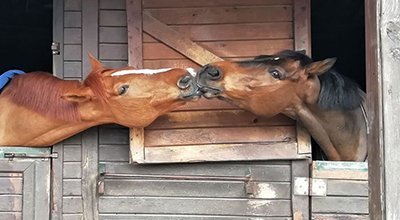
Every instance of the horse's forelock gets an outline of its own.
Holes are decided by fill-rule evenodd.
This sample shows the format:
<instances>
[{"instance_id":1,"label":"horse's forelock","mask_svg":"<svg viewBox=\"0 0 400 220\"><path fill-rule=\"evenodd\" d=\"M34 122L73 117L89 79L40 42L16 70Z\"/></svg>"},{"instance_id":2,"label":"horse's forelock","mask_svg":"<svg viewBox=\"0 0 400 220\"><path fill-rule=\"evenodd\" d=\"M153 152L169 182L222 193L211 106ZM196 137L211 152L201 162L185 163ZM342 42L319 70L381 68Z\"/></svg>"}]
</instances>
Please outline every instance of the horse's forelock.
<instances>
[{"instance_id":1,"label":"horse's forelock","mask_svg":"<svg viewBox=\"0 0 400 220\"><path fill-rule=\"evenodd\" d=\"M96 98L98 98L100 102L105 103L107 103L108 99L107 95L107 91L103 82L104 75L103 77L102 73L103 71L102 70L98 70L98 71L91 72L84 81L84 85L89 87L93 92Z\"/></svg>"}]
</instances>

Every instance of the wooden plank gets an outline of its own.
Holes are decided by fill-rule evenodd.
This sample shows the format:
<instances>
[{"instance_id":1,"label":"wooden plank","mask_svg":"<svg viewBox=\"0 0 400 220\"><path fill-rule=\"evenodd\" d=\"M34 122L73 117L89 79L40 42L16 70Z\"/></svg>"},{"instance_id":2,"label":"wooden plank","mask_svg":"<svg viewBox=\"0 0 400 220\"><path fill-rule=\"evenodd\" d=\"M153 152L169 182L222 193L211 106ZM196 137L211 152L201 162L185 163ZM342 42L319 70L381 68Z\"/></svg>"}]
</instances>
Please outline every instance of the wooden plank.
<instances>
[{"instance_id":1,"label":"wooden plank","mask_svg":"<svg viewBox=\"0 0 400 220\"><path fill-rule=\"evenodd\" d=\"M166 146L192 145L203 144L207 144L211 143L215 144L242 143L254 143L265 144L279 142L288 142L295 141L295 128L288 126L275 126L273 127L245 127L237 128L233 127L217 128L201 128L185 129L163 130L150 130L146 131L144 140L145 140L145 147ZM244 140L243 136L247 137Z\"/></svg>"},{"instance_id":2,"label":"wooden plank","mask_svg":"<svg viewBox=\"0 0 400 220\"><path fill-rule=\"evenodd\" d=\"M78 196L82 195L82 188L81 184L82 184L80 179L64 179L63 182L63 195L68 196Z\"/></svg>"},{"instance_id":3,"label":"wooden plank","mask_svg":"<svg viewBox=\"0 0 400 220\"><path fill-rule=\"evenodd\" d=\"M184 59L163 59L161 60L144 60L143 65L144 68L150 69L169 68L189 68L200 69L201 65L197 64L190 60Z\"/></svg>"},{"instance_id":4,"label":"wooden plank","mask_svg":"<svg viewBox=\"0 0 400 220\"><path fill-rule=\"evenodd\" d=\"M116 144L121 145L125 145L130 143L129 134L129 129L122 127L116 128L101 126L99 129L99 144L104 145L111 145Z\"/></svg>"},{"instance_id":5,"label":"wooden plank","mask_svg":"<svg viewBox=\"0 0 400 220\"><path fill-rule=\"evenodd\" d=\"M100 44L99 45L99 59L104 60L113 60L117 61L124 60L128 60L128 45L126 44L106 44L102 43Z\"/></svg>"},{"instance_id":6,"label":"wooden plank","mask_svg":"<svg viewBox=\"0 0 400 220\"><path fill-rule=\"evenodd\" d=\"M260 23L228 24L217 24L195 25L170 25L169 27L173 29L178 32L185 37L197 42L198 41L211 41L234 40L251 40L274 39L293 39L293 22L275 22L273 23ZM158 42L158 40L150 36L151 35L143 34L143 42Z\"/></svg>"},{"instance_id":7,"label":"wooden plank","mask_svg":"<svg viewBox=\"0 0 400 220\"><path fill-rule=\"evenodd\" d=\"M127 25L127 14L125 10L100 10L99 13L99 24L100 26L119 27L126 27Z\"/></svg>"},{"instance_id":8,"label":"wooden plank","mask_svg":"<svg viewBox=\"0 0 400 220\"><path fill-rule=\"evenodd\" d=\"M52 196L51 215L51 219L58 220L62 220L63 206L63 170L64 172L63 165L63 143L59 143L55 145L54 145L52 149L53 154L55 152L59 153L58 154L58 158L57 159L53 159L51 169L52 173L51 178L52 188L51 192Z\"/></svg>"},{"instance_id":9,"label":"wooden plank","mask_svg":"<svg viewBox=\"0 0 400 220\"><path fill-rule=\"evenodd\" d=\"M316 213L312 214L312 219L315 220L352 220L368 220L370 219L368 215L359 215L341 214L314 214Z\"/></svg>"},{"instance_id":10,"label":"wooden plank","mask_svg":"<svg viewBox=\"0 0 400 220\"><path fill-rule=\"evenodd\" d=\"M112 212L125 213L170 213L183 214L234 215L263 216L290 216L290 200L259 200L237 199L214 199L200 198L202 199L188 198L138 197L99 197L99 208L100 212L108 213Z\"/></svg>"},{"instance_id":11,"label":"wooden plank","mask_svg":"<svg viewBox=\"0 0 400 220\"><path fill-rule=\"evenodd\" d=\"M111 0L113 1L107 0L100 0L99 3L99 8L102 9L119 9L121 10L126 9L126 0Z\"/></svg>"},{"instance_id":12,"label":"wooden plank","mask_svg":"<svg viewBox=\"0 0 400 220\"><path fill-rule=\"evenodd\" d=\"M22 194L22 178L16 177L1 177L0 180L0 194Z\"/></svg>"},{"instance_id":13,"label":"wooden plank","mask_svg":"<svg viewBox=\"0 0 400 220\"><path fill-rule=\"evenodd\" d=\"M101 220L119 220L134 219L139 218L142 220L163 220L167 219L171 220L175 219L184 220L197 220L201 219L208 220L245 220L254 219L244 216L236 216L228 215L224 216L218 215L189 215L167 214L101 214L100 217ZM258 217L255 219L260 220L290 220L293 218L287 217Z\"/></svg>"},{"instance_id":14,"label":"wooden plank","mask_svg":"<svg viewBox=\"0 0 400 220\"><path fill-rule=\"evenodd\" d=\"M22 220L22 213L20 212L0 212L0 219L9 220L7 219L18 220Z\"/></svg>"},{"instance_id":15,"label":"wooden plank","mask_svg":"<svg viewBox=\"0 0 400 220\"><path fill-rule=\"evenodd\" d=\"M111 145L100 145L99 148L99 160L103 162L128 162L129 160L129 153L130 147L128 144L124 145L118 145L115 144Z\"/></svg>"},{"instance_id":16,"label":"wooden plank","mask_svg":"<svg viewBox=\"0 0 400 220\"><path fill-rule=\"evenodd\" d=\"M385 200L384 202L385 194L384 188L385 182L383 160L384 160L383 137L382 86L381 59L380 57L382 53L380 45L380 22L381 1L369 0L365 0L365 8L366 58L366 73L367 109L366 107L369 124L369 134L367 134L369 181L369 192L370 204L369 206L371 219L381 220L386 219L385 212Z\"/></svg>"},{"instance_id":17,"label":"wooden plank","mask_svg":"<svg viewBox=\"0 0 400 220\"><path fill-rule=\"evenodd\" d=\"M0 195L0 212L18 212L22 211L22 196L20 195Z\"/></svg>"},{"instance_id":18,"label":"wooden plank","mask_svg":"<svg viewBox=\"0 0 400 220\"><path fill-rule=\"evenodd\" d=\"M35 178L35 161L31 161L32 164L25 170L24 169L23 188L23 198L22 205L23 209L22 215L23 213L23 219L34 219L35 213L36 204L35 202L35 198L36 186L35 188L36 183ZM19 211L21 210L17 210L15 211Z\"/></svg>"},{"instance_id":19,"label":"wooden plank","mask_svg":"<svg viewBox=\"0 0 400 220\"><path fill-rule=\"evenodd\" d=\"M284 143L264 144L208 144L197 146L161 147L150 147L145 149L145 163L171 163L194 162L227 161L256 160L283 160L301 158L307 158L297 154L297 145L293 142L288 142ZM140 164L142 161L138 161Z\"/></svg>"},{"instance_id":20,"label":"wooden plank","mask_svg":"<svg viewBox=\"0 0 400 220\"><path fill-rule=\"evenodd\" d=\"M366 162L354 162L332 161L313 161L312 168L312 177L315 178L339 179L358 180L368 180L368 166Z\"/></svg>"},{"instance_id":21,"label":"wooden plank","mask_svg":"<svg viewBox=\"0 0 400 220\"><path fill-rule=\"evenodd\" d=\"M235 109L239 109L238 107L231 104L218 99L201 99L195 102L188 102L184 105L176 109L176 111L196 110L210 110Z\"/></svg>"},{"instance_id":22,"label":"wooden plank","mask_svg":"<svg viewBox=\"0 0 400 220\"><path fill-rule=\"evenodd\" d=\"M143 159L144 161L145 147L145 136L144 129L142 128L134 128L130 129L130 162L136 161L134 162L141 162Z\"/></svg>"},{"instance_id":23,"label":"wooden plank","mask_svg":"<svg viewBox=\"0 0 400 220\"><path fill-rule=\"evenodd\" d=\"M311 197L312 207L312 213L332 213L353 214L368 214L368 198L364 197Z\"/></svg>"},{"instance_id":24,"label":"wooden plank","mask_svg":"<svg viewBox=\"0 0 400 220\"><path fill-rule=\"evenodd\" d=\"M220 127L245 127L272 126L294 126L295 122L291 119L283 115L278 115L272 118L269 118L257 116L245 110L216 110L214 111L200 111L178 112L172 112L165 115L159 117L159 118L146 128L146 130L165 129L188 128Z\"/></svg>"},{"instance_id":25,"label":"wooden plank","mask_svg":"<svg viewBox=\"0 0 400 220\"><path fill-rule=\"evenodd\" d=\"M209 163L179 164L179 167L175 164L169 164L145 166L135 166L125 163L104 163L106 173L137 174L154 174L177 175L197 175L220 176L242 176L251 175L251 179L254 181L265 182L287 182L291 181L291 166L285 161L269 161L255 162L257 161L249 163L232 162L230 163Z\"/></svg>"},{"instance_id":26,"label":"wooden plank","mask_svg":"<svg viewBox=\"0 0 400 220\"><path fill-rule=\"evenodd\" d=\"M184 37L179 33L169 27L160 21L156 19L148 13L143 13L143 28L147 33L163 42L186 56L187 57L200 65L204 65L208 63L217 61L221 61L222 59L205 49L200 46L189 39ZM144 45L144 57L146 57L145 53L146 49Z\"/></svg>"},{"instance_id":27,"label":"wooden plank","mask_svg":"<svg viewBox=\"0 0 400 220\"><path fill-rule=\"evenodd\" d=\"M82 157L81 158L82 153L82 149L81 145L64 145L64 156L63 158L64 162L80 162Z\"/></svg>"},{"instance_id":28,"label":"wooden plank","mask_svg":"<svg viewBox=\"0 0 400 220\"><path fill-rule=\"evenodd\" d=\"M81 162L65 162L63 168L63 178L76 179L80 179L82 176L82 171Z\"/></svg>"},{"instance_id":29,"label":"wooden plank","mask_svg":"<svg viewBox=\"0 0 400 220\"><path fill-rule=\"evenodd\" d=\"M99 27L99 42L102 43L128 43L128 40L127 27ZM133 49L137 47L137 46L133 48L131 49Z\"/></svg>"},{"instance_id":30,"label":"wooden plank","mask_svg":"<svg viewBox=\"0 0 400 220\"><path fill-rule=\"evenodd\" d=\"M195 7L199 7L222 6L233 6L231 5L240 6L250 6L271 5L291 5L293 1L289 0L233 0L204 0L200 1L184 0L165 0L161 1L157 0L144 0L143 2L144 8L166 8Z\"/></svg>"},{"instance_id":31,"label":"wooden plank","mask_svg":"<svg viewBox=\"0 0 400 220\"><path fill-rule=\"evenodd\" d=\"M294 34L295 44L294 48L297 50L301 50L305 49L308 55L311 56L311 5L310 0L295 0L297 1L293 1L294 6L293 11L294 9Z\"/></svg>"},{"instance_id":32,"label":"wooden plank","mask_svg":"<svg viewBox=\"0 0 400 220\"><path fill-rule=\"evenodd\" d=\"M82 7L81 0L66 0L64 5L64 9L67 10L74 10L78 11L82 10Z\"/></svg>"},{"instance_id":33,"label":"wooden plank","mask_svg":"<svg viewBox=\"0 0 400 220\"><path fill-rule=\"evenodd\" d=\"M23 203L24 208L23 213L24 211L24 219L27 219L25 215L25 210L26 206L32 206L34 210L34 215L30 215L35 219L42 219L44 220L49 219L50 213L50 192L51 194L50 187L51 189L50 182L50 178L51 173L50 168L50 160L35 160L35 173L34 188L35 186L34 193L34 202L30 202L26 200L26 194L24 194L24 205ZM24 191L26 190L25 187L26 182L24 182Z\"/></svg>"},{"instance_id":34,"label":"wooden plank","mask_svg":"<svg viewBox=\"0 0 400 220\"><path fill-rule=\"evenodd\" d=\"M164 197L168 196L179 197L201 197L224 198L247 198L248 196L245 190L245 183L242 181L196 181L188 180L184 181L174 180L148 180L120 179L105 179L105 196L160 196ZM290 183L273 182L271 183L262 183L258 182L254 184L254 198L275 199L290 199Z\"/></svg>"},{"instance_id":35,"label":"wooden plank","mask_svg":"<svg viewBox=\"0 0 400 220\"><path fill-rule=\"evenodd\" d=\"M99 142L98 133L98 127L93 127L83 132L82 139L82 176L81 185L82 189L83 215L84 219L89 219L98 220L98 208L97 192L98 170L98 156L99 152L98 147Z\"/></svg>"},{"instance_id":36,"label":"wooden plank","mask_svg":"<svg viewBox=\"0 0 400 220\"><path fill-rule=\"evenodd\" d=\"M285 22L293 20L292 6L288 5L283 6L268 6L246 7L236 7L232 6L228 7L193 8L177 8L150 9L146 9L154 18L168 25L181 24L205 24L246 23L278 22Z\"/></svg>"},{"instance_id":37,"label":"wooden plank","mask_svg":"<svg viewBox=\"0 0 400 220\"><path fill-rule=\"evenodd\" d=\"M310 200L308 195L296 195L292 190L292 198L291 196L292 202L292 209L293 219L298 220L305 220L310 219L309 213L310 207ZM295 178L309 178L310 175L309 170L309 160L295 160L297 161L292 161L292 173L291 171L292 180L291 184L294 189L295 186Z\"/></svg>"},{"instance_id":38,"label":"wooden plank","mask_svg":"<svg viewBox=\"0 0 400 220\"><path fill-rule=\"evenodd\" d=\"M245 57L254 57L261 54L272 54L280 51L286 49L293 49L293 40L289 39L281 39L277 40L260 40L238 41L225 41L207 42L203 42L196 44L203 48L202 50L209 50L213 52L216 56L226 58ZM196 61L196 57L194 54L189 56L190 55L182 53L187 50L185 46L179 45L178 42L174 42L171 46L172 48L168 47L161 43L144 43L143 47L143 51L144 59L181 59L185 57L177 52L178 51L187 56L195 62L201 64L199 65L204 65L208 63L217 61L219 60L208 60L209 58L202 58L207 60L201 61L201 60ZM205 56L210 56L206 54ZM245 50L242 48L246 48ZM177 51L173 50L176 49Z\"/></svg>"},{"instance_id":39,"label":"wooden plank","mask_svg":"<svg viewBox=\"0 0 400 220\"><path fill-rule=\"evenodd\" d=\"M368 197L368 182L366 181L341 180L336 180L328 179L327 182L327 195L330 196L363 196Z\"/></svg>"},{"instance_id":40,"label":"wooden plank","mask_svg":"<svg viewBox=\"0 0 400 220\"><path fill-rule=\"evenodd\" d=\"M67 44L81 44L82 42L82 37L81 28L65 28L64 31L64 43Z\"/></svg>"},{"instance_id":41,"label":"wooden plank","mask_svg":"<svg viewBox=\"0 0 400 220\"><path fill-rule=\"evenodd\" d=\"M297 122L296 125L297 139L298 149L298 153L301 154L310 154L311 157L312 146L311 145L311 137L307 130L304 127L300 122Z\"/></svg>"},{"instance_id":42,"label":"wooden plank","mask_svg":"<svg viewBox=\"0 0 400 220\"><path fill-rule=\"evenodd\" d=\"M80 45L64 45L64 50L63 57L64 55L64 60L69 61L77 61L77 62L81 61L82 57L82 46Z\"/></svg>"},{"instance_id":43,"label":"wooden plank","mask_svg":"<svg viewBox=\"0 0 400 220\"><path fill-rule=\"evenodd\" d=\"M64 16L63 23L65 28L80 28L82 25L82 21L81 23L82 17L82 12L78 11L67 11L63 12ZM60 16L59 14L56 16Z\"/></svg>"},{"instance_id":44,"label":"wooden plank","mask_svg":"<svg viewBox=\"0 0 400 220\"><path fill-rule=\"evenodd\" d=\"M81 196L64 196L63 199L63 213L67 213L65 214L72 213L70 214L82 213L83 209L83 200Z\"/></svg>"},{"instance_id":45,"label":"wooden plank","mask_svg":"<svg viewBox=\"0 0 400 220\"><path fill-rule=\"evenodd\" d=\"M60 54L58 55L53 55L52 62L53 60L53 75L54 75L61 78L63 75L64 55L63 57L64 45L64 16L59 16L64 14L64 1L60 0L54 0L52 5L53 9L53 21L52 25L53 33L53 37L52 41L60 43Z\"/></svg>"},{"instance_id":46,"label":"wooden plank","mask_svg":"<svg viewBox=\"0 0 400 220\"><path fill-rule=\"evenodd\" d=\"M63 76L70 77L74 77L81 78L82 76L82 63L79 61L67 61L64 63Z\"/></svg>"},{"instance_id":47,"label":"wooden plank","mask_svg":"<svg viewBox=\"0 0 400 220\"><path fill-rule=\"evenodd\" d=\"M81 214L64 214L63 216L63 220L81 220L83 219L83 215Z\"/></svg>"}]
</instances>

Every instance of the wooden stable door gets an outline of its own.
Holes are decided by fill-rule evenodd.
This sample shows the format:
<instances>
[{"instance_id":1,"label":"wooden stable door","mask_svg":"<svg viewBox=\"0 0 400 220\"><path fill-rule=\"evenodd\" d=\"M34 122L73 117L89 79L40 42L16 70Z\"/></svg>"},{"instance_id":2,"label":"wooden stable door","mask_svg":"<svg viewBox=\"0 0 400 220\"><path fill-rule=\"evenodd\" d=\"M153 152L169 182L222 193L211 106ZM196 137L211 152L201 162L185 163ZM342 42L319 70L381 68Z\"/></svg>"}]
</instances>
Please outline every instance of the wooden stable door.
<instances>
[{"instance_id":1,"label":"wooden stable door","mask_svg":"<svg viewBox=\"0 0 400 220\"><path fill-rule=\"evenodd\" d=\"M130 65L140 68L191 67L196 69L205 64L222 60L239 60L250 59L261 54L270 54L286 49L309 49L308 38L303 39L308 32L307 19L307 7L298 8L306 1L276 0L263 1L257 0L246 1L242 0L231 1L225 0L186 1L176 0L157 1L153 0L128 0L127 6L128 56ZM281 115L271 119L259 117L222 101L201 99L197 102L188 104L178 110L164 116L145 129L131 129L131 158L134 163L154 163L245 160L286 159L307 158L311 155L308 134L293 121Z\"/></svg>"}]
</instances>

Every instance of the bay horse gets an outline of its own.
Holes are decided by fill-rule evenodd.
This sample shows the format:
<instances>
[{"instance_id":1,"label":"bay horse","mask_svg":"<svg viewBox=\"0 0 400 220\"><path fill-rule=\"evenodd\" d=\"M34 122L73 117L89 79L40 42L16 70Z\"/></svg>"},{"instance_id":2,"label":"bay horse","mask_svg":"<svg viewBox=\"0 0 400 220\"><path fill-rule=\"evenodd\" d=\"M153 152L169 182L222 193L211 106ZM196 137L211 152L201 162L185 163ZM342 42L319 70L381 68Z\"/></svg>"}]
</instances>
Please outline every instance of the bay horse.
<instances>
[{"instance_id":1,"label":"bay horse","mask_svg":"<svg viewBox=\"0 0 400 220\"><path fill-rule=\"evenodd\" d=\"M98 60L90 55L92 70L83 82L64 80L59 79L48 73L40 72L33 72L15 76L0 94L0 146L28 146L32 147L49 146L61 141L90 127L102 124L114 123L129 127L144 127L148 125L159 116L200 96L194 78L187 69L135 70L131 68L112 69L104 67Z\"/></svg>"},{"instance_id":2,"label":"bay horse","mask_svg":"<svg viewBox=\"0 0 400 220\"><path fill-rule=\"evenodd\" d=\"M302 123L330 160L365 161L367 154L366 138L367 132L367 119L363 105L365 94L359 89L358 85L343 75L332 69L337 58L330 58L315 62L302 52L286 50L272 55L262 55L251 60L235 62L224 61L212 63L205 66L197 73L196 80L198 85L204 93L203 97L210 98L217 97L262 116L271 117L277 114L282 113Z\"/></svg>"}]
</instances>

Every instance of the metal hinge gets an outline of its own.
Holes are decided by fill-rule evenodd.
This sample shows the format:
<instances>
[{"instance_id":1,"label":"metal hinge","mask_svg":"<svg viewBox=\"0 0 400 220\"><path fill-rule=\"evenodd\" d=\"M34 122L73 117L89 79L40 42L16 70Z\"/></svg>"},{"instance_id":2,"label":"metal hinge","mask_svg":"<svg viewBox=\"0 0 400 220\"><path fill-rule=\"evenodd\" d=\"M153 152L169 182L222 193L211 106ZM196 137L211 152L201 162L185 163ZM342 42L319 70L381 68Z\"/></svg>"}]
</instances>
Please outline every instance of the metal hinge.
<instances>
[{"instance_id":1,"label":"metal hinge","mask_svg":"<svg viewBox=\"0 0 400 220\"><path fill-rule=\"evenodd\" d=\"M296 177L294 178L293 189L294 195L316 196L326 196L327 190L327 180L325 179L318 179L303 177Z\"/></svg>"},{"instance_id":2,"label":"metal hinge","mask_svg":"<svg viewBox=\"0 0 400 220\"><path fill-rule=\"evenodd\" d=\"M49 154L36 154L18 153L14 153L10 152L12 153L4 153L4 158L9 158L7 159L12 160L15 158L32 159L39 159L46 160L50 158L58 158L58 153L56 152Z\"/></svg>"},{"instance_id":3,"label":"metal hinge","mask_svg":"<svg viewBox=\"0 0 400 220\"><path fill-rule=\"evenodd\" d=\"M51 46L52 54L55 55L59 55L60 53L60 43L58 42L52 42Z\"/></svg>"}]
</instances>

